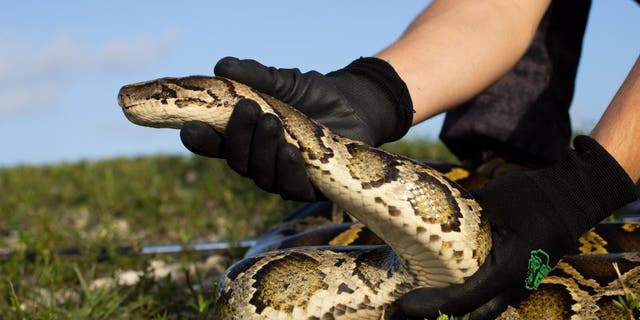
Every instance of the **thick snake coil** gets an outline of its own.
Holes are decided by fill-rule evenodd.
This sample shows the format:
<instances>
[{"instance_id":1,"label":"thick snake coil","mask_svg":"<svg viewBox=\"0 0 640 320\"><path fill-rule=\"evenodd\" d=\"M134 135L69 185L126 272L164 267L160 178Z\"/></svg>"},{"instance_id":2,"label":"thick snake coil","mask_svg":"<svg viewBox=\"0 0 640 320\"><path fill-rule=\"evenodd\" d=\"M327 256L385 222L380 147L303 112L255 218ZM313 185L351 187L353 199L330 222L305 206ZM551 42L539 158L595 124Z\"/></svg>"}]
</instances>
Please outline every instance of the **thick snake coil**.
<instances>
[{"instance_id":1,"label":"thick snake coil","mask_svg":"<svg viewBox=\"0 0 640 320\"><path fill-rule=\"evenodd\" d=\"M333 134L285 104L228 79L198 76L183 78L166 78L122 87L118 99L127 117L135 123L147 126L180 128L185 121L201 120L223 133L234 104L242 98L255 99L265 112L273 113L282 120L286 139L301 150L306 161L308 174L316 186L333 201L353 214L360 222L342 221L343 213L330 210L312 210L313 216L301 212L266 234L260 244L250 251L247 258L232 266L222 278L220 307L225 319L382 319L388 317L395 299L412 288L426 286L441 286L460 282L477 270L490 249L490 233L476 202L445 176L464 185L478 187L478 181L470 181L462 168L438 168L443 174L421 164ZM544 280L538 290L516 299L499 318L506 319L623 319L640 316L637 310L632 314L615 306L614 301L625 295L625 290L640 292L640 224L600 224L580 238L580 255L565 256ZM297 246L326 245L332 246L302 248ZM619 275L611 265L617 263Z\"/></svg>"},{"instance_id":2,"label":"thick snake coil","mask_svg":"<svg viewBox=\"0 0 640 320\"><path fill-rule=\"evenodd\" d=\"M264 112L276 115L282 122L286 140L299 149L306 163L307 174L314 185L335 204L347 210L379 236L390 247L382 246L354 249L346 247L302 248L264 253L241 261L230 268L225 275L221 287L222 310L225 318L246 319L379 319L388 317L396 299L415 287L440 287L462 282L478 269L490 250L491 242L488 223L481 215L481 208L469 194L434 169L415 161L377 149L332 133L325 127L311 120L295 109L275 99L229 79L200 76L166 78L125 86L120 91L118 101L128 119L137 124L154 127L181 128L186 121L197 120L207 123L223 134L235 103L244 98L255 100Z\"/></svg>"}]
</instances>

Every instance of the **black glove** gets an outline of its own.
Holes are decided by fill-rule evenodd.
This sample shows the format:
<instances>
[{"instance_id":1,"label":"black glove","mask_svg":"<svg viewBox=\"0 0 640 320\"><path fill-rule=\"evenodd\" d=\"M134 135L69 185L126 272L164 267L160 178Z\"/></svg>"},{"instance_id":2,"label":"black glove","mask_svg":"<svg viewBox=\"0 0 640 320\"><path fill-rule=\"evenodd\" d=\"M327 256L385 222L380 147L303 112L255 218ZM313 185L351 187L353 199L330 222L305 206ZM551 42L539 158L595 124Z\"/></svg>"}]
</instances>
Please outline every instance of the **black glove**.
<instances>
[{"instance_id":1,"label":"black glove","mask_svg":"<svg viewBox=\"0 0 640 320\"><path fill-rule=\"evenodd\" d=\"M637 188L622 168L598 143L586 136L580 136L574 139L575 150L570 150L564 159L549 167L538 171L515 173L492 180L482 189L472 191L492 226L493 248L484 265L463 284L451 286L443 289L421 288L408 293L399 300L399 308L406 316L435 319L440 311L445 314L465 314L475 310L470 319L494 318L523 291L534 290L539 282L564 254L576 248L578 238L586 231L620 207L638 198Z\"/></svg>"},{"instance_id":2,"label":"black glove","mask_svg":"<svg viewBox=\"0 0 640 320\"><path fill-rule=\"evenodd\" d=\"M330 128L337 133L375 146L401 138L410 127L413 115L412 104L406 85L388 63L376 58L359 58L343 69L324 75L314 71L302 73L297 69L279 69L264 66L253 60L244 60L228 57L220 60L214 70L216 75L230 78L245 84L294 106L310 117ZM281 124L273 115L263 114L254 101L243 100L238 103L230 118L224 138L203 123L189 122L181 129L181 137L185 146L194 153L211 157L226 158L230 166L240 174L253 178L258 186L268 191L281 194L284 199L315 201L319 196L307 178L302 157L297 149L284 141Z\"/></svg>"}]
</instances>

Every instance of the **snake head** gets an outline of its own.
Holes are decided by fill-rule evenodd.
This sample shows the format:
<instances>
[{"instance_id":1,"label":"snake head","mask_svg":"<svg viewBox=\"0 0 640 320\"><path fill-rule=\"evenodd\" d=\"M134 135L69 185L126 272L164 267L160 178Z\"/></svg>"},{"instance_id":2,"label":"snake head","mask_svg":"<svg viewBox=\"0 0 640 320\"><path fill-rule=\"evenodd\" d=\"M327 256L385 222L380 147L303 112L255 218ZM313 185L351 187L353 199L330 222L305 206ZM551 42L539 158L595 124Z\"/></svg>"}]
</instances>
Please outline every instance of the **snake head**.
<instances>
[{"instance_id":1,"label":"snake head","mask_svg":"<svg viewBox=\"0 0 640 320\"><path fill-rule=\"evenodd\" d=\"M223 83L231 80L202 76L191 76L182 78L162 78L150 81L131 84L122 87L118 94L118 102L127 118L133 123L144 126L168 128L181 128L185 122L195 120L204 122L216 127L226 124L228 117L224 114L230 113L234 103L233 99L229 99L229 89ZM213 112L205 109L218 109Z\"/></svg>"}]
</instances>

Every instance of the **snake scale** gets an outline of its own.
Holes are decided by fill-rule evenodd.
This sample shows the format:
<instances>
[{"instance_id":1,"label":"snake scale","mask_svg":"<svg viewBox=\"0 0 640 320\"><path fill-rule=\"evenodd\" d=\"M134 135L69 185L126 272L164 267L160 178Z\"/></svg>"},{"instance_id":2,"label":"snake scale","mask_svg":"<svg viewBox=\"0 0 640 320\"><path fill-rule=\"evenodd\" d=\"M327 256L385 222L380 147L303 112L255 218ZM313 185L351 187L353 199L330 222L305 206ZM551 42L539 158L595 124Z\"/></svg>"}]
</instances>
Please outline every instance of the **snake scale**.
<instances>
[{"instance_id":1,"label":"snake scale","mask_svg":"<svg viewBox=\"0 0 640 320\"><path fill-rule=\"evenodd\" d=\"M439 287L462 282L477 270L490 250L491 242L488 222L482 216L480 207L465 190L436 170L422 163L383 151L335 134L282 102L229 79L203 76L191 76L182 78L165 78L123 86L119 93L118 101L128 119L136 124L154 127L179 128L187 121L198 120L207 123L223 135L234 105L244 98L255 100L264 112L276 115L282 121L285 139L299 149L306 163L307 174L315 186L335 204L345 209L387 245L310 247L269 251L246 258L231 266L222 278L219 307L223 319L384 319L390 315L396 299L413 288L430 286ZM509 309L502 315L504 319L535 319L541 307L549 304L547 292L568 293L570 300L582 295L581 303L572 303L569 308L582 319L597 318L599 297L622 293L620 288L595 292L594 286L572 290L577 285L569 283L583 274L575 268L578 263L562 261L542 286L540 300L528 299ZM616 260L631 262L620 265L624 276L632 280L638 277L638 255L630 254Z\"/></svg>"}]
</instances>

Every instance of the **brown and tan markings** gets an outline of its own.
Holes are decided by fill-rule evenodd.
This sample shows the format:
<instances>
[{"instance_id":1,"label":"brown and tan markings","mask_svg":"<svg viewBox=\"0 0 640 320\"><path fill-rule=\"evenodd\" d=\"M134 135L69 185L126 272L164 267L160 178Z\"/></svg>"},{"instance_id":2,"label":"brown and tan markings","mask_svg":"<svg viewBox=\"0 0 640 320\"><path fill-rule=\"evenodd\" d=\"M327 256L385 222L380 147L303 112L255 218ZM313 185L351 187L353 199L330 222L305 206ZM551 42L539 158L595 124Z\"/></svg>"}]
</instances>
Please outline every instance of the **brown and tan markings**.
<instances>
[{"instance_id":1,"label":"brown and tan markings","mask_svg":"<svg viewBox=\"0 0 640 320\"><path fill-rule=\"evenodd\" d=\"M327 146L324 140L320 138L326 135L322 128L312 121L306 118L300 118L301 113L298 111L273 98L263 94L257 93L263 101L271 107L273 111L281 120L284 130L296 141L301 152L307 155L310 160L319 160L322 164L326 164L334 155L333 150Z\"/></svg>"},{"instance_id":2,"label":"brown and tan markings","mask_svg":"<svg viewBox=\"0 0 640 320\"><path fill-rule=\"evenodd\" d=\"M302 253L293 253L286 255L287 259L279 259L268 262L251 277L256 281L253 285L255 292L249 301L256 308L256 312L261 313L267 306L277 310L291 312L294 307L306 307L310 297L315 290L327 290L327 285L323 282L326 275L318 269L320 263L317 260ZM301 269L314 270L302 276L295 271ZM305 283L305 286L294 285L297 283Z\"/></svg>"},{"instance_id":3,"label":"brown and tan markings","mask_svg":"<svg viewBox=\"0 0 640 320\"><path fill-rule=\"evenodd\" d=\"M416 172L418 181L426 181L417 185L410 190L414 195L413 199L411 203L414 209L415 214L428 223L433 224L439 224L443 232L459 232L461 223L459 219L463 217L462 216L459 205L449 191L449 188L437 179L427 172ZM428 215L426 213L434 210L437 214ZM423 186L429 186L427 189Z\"/></svg>"},{"instance_id":4,"label":"brown and tan markings","mask_svg":"<svg viewBox=\"0 0 640 320\"><path fill-rule=\"evenodd\" d=\"M355 265L353 269L352 274L356 276L367 286L373 290L377 290L384 281L391 277L397 268L397 263L394 256L390 254L391 249L385 246L373 249L368 251L367 254L360 254L355 260ZM378 267L387 272L382 273L377 271Z\"/></svg>"},{"instance_id":5,"label":"brown and tan markings","mask_svg":"<svg viewBox=\"0 0 640 320\"><path fill-rule=\"evenodd\" d=\"M581 253L590 254L603 254L608 253L606 249L607 241L601 236L592 228L584 234L582 236L579 240L581 245L579 249Z\"/></svg>"},{"instance_id":6,"label":"brown and tan markings","mask_svg":"<svg viewBox=\"0 0 640 320\"><path fill-rule=\"evenodd\" d=\"M616 306L613 301L625 295L621 282L629 289L636 293L640 292L640 252L599 255L568 256L562 259L547 277L543 281L539 288L523 299L509 307L498 319L504 320L541 318L546 319L627 319L629 315L626 311ZM612 265L613 261L618 264L622 277L618 277ZM640 310L632 311L634 317L640 316Z\"/></svg>"},{"instance_id":7,"label":"brown and tan markings","mask_svg":"<svg viewBox=\"0 0 640 320\"><path fill-rule=\"evenodd\" d=\"M363 189L379 188L381 185L399 180L399 171L397 167L401 164L384 152L378 150L371 152L358 142L345 145L351 157L351 161L346 165L352 178L359 181Z\"/></svg>"},{"instance_id":8,"label":"brown and tan markings","mask_svg":"<svg viewBox=\"0 0 640 320\"><path fill-rule=\"evenodd\" d=\"M447 179L436 172L402 157L386 153L332 133L326 128L307 118L298 111L273 98L258 93L252 89L227 79L200 76L183 78L163 79L122 87L118 101L129 120L138 124L155 127L180 128L187 121L199 120L209 124L219 132L224 132L234 105L241 99L247 98L255 100L263 111L278 116L282 122L286 141L299 148L306 164L309 178L318 189L337 205L346 209L360 221L378 232L393 249L386 247L382 250L368 249L345 252L333 246L331 251L314 249L293 249L287 252L269 252L231 268L222 283L221 307L226 318L261 319L298 319L312 316L361 319L381 318L392 305L396 298L413 287L443 285L461 281L476 270L484 257L470 254L477 251L478 242L468 239L482 239L488 243L489 231L474 226L479 220L480 210L465 210L459 220L467 227L441 229L429 222L441 219L436 215L458 217L454 213L436 212L425 206L424 210L432 210L434 219L425 211L417 220L410 202L415 195L411 190L440 190L441 186L420 186L438 181L448 187L456 198L462 194L456 185L444 183ZM438 255L442 250L429 242L433 235L445 236L445 230L451 246L446 254ZM216 108L197 108L197 103L179 106L176 100L189 101L189 98L204 99ZM465 261L450 262L448 256L455 256L454 250L464 250L469 253ZM172 92L162 94L163 82L176 84L170 87L178 98L171 98ZM417 178L416 170L439 176L433 180ZM414 237L420 225L425 230L420 237ZM366 300L370 301L371 308L359 308ZM348 146L357 153L356 157L349 155ZM378 177L367 177L367 171L375 172ZM357 177L366 178L365 185ZM384 199L385 206L375 199ZM298 281L280 281L293 278ZM194 92L193 87L202 88Z\"/></svg>"},{"instance_id":9,"label":"brown and tan markings","mask_svg":"<svg viewBox=\"0 0 640 320\"><path fill-rule=\"evenodd\" d=\"M328 244L332 246L344 246L349 245L359 238L359 234L365 226L360 223L353 223L348 229L334 237Z\"/></svg>"},{"instance_id":10,"label":"brown and tan markings","mask_svg":"<svg viewBox=\"0 0 640 320\"><path fill-rule=\"evenodd\" d=\"M334 134L278 100L257 93L252 89L227 79L199 76L183 78L161 79L123 87L117 99L128 119L137 124L155 127L180 128L187 121L199 120L208 123L219 132L224 132L234 105L242 98L254 99L263 111L277 115L283 124L286 141L299 148L307 165L307 172L314 185L340 207L347 209L360 221L375 231L390 246L343 249L293 248L286 251L271 251L240 262L229 269L223 278L220 306L224 319L380 319L390 314L396 299L413 288L427 286L442 286L462 281L474 273L490 249L490 232L477 204L464 190L436 171L402 157L389 154ZM534 319L539 315L525 311L546 308L549 300L545 286L565 289L558 297L569 295L572 302L551 310L560 314L573 314L575 319L615 318L620 316L604 314L611 308L601 303L621 291L613 280L608 282L603 269L572 260L591 256L586 254L580 258L566 257L535 294L544 304L525 299L511 309L521 319ZM638 290L638 254L619 257L605 255L622 264L622 276L634 290ZM178 104L191 99L200 99L214 105L210 108L199 108L199 102Z\"/></svg>"},{"instance_id":11,"label":"brown and tan markings","mask_svg":"<svg viewBox=\"0 0 640 320\"><path fill-rule=\"evenodd\" d=\"M612 302L623 294L611 263L616 262L620 267L624 281L633 288L636 293L640 292L638 281L639 277L638 273L639 259L634 259L634 253L624 254L608 254L612 252L640 252L640 224L628 223L601 223L587 232L580 238L576 253L587 255L584 259L578 256L567 256L543 282L540 288L515 303L504 312L499 319L624 319L623 311ZM306 232L321 233L333 229L320 226ZM297 245L321 245L326 243L312 242L316 237L309 236L309 243ZM367 241L373 244L378 244L375 235ZM371 231L365 228L357 234L366 235ZM342 224L345 231L350 229L350 224ZM432 235L434 242L439 240L437 235ZM635 318L640 317L636 309ZM470 181L475 181L472 175ZM295 220L295 216L288 219ZM356 243L363 244L356 239Z\"/></svg>"},{"instance_id":12,"label":"brown and tan markings","mask_svg":"<svg viewBox=\"0 0 640 320\"><path fill-rule=\"evenodd\" d=\"M162 84L161 87L162 87L161 91L158 92L150 97L152 99L158 100L163 104L168 104L168 100L167 99L173 98L177 98L177 92L174 90L170 88L165 84Z\"/></svg>"}]
</instances>

